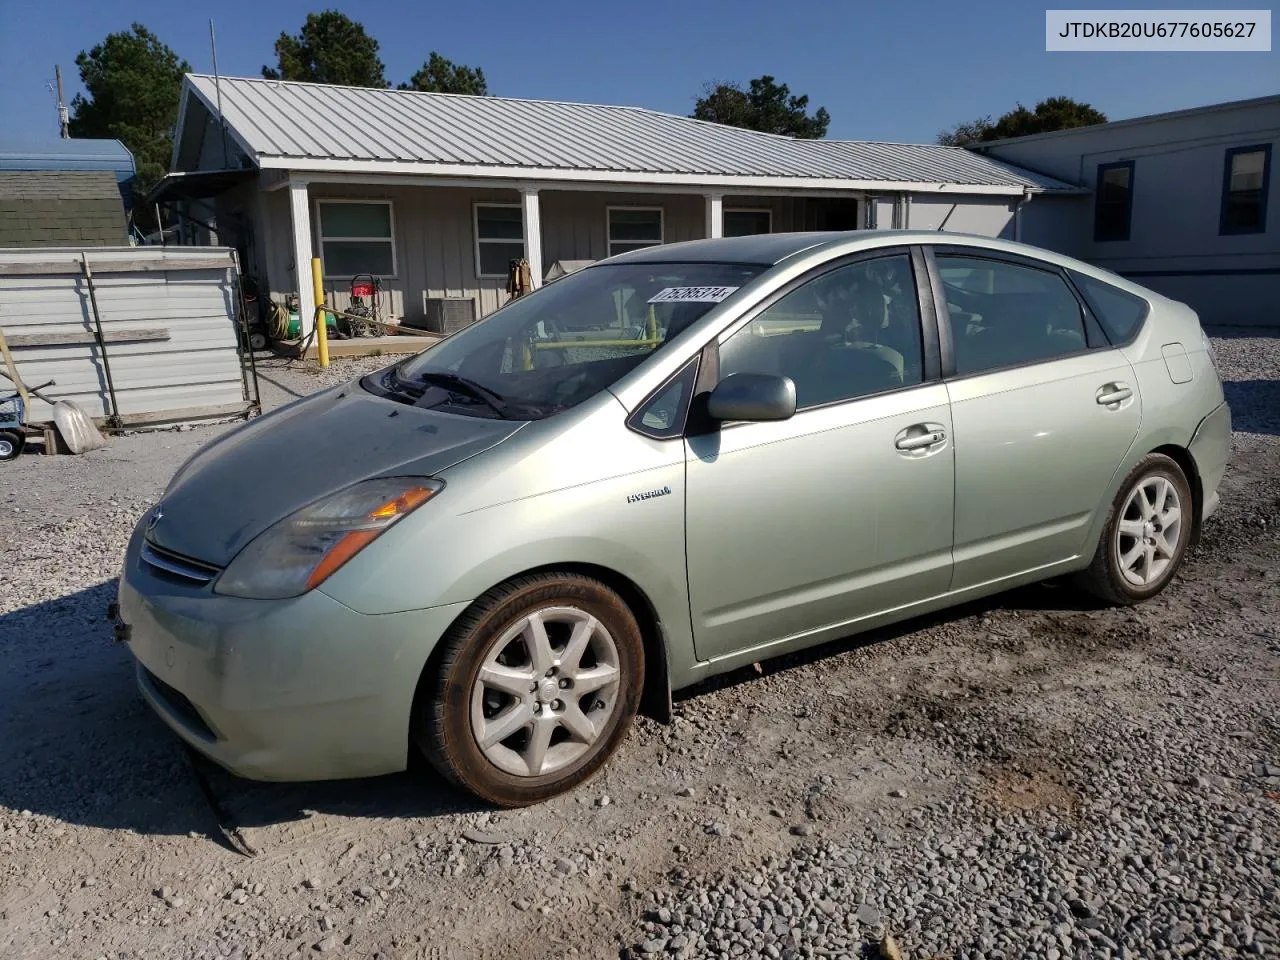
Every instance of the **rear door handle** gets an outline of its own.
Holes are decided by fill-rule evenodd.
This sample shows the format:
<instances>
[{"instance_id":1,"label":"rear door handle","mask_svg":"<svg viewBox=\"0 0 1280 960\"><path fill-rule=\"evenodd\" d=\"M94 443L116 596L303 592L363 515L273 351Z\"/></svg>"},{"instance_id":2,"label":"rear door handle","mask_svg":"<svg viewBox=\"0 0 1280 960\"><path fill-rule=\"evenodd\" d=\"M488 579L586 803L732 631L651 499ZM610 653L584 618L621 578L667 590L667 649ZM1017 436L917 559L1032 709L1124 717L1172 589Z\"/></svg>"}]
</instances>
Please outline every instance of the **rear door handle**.
<instances>
[{"instance_id":1,"label":"rear door handle","mask_svg":"<svg viewBox=\"0 0 1280 960\"><path fill-rule=\"evenodd\" d=\"M896 449L903 451L912 451L924 449L939 444L947 438L943 430L934 430L929 432L912 434L905 432L899 435L895 442Z\"/></svg>"},{"instance_id":2,"label":"rear door handle","mask_svg":"<svg viewBox=\"0 0 1280 960\"><path fill-rule=\"evenodd\" d=\"M1108 406L1120 403L1132 397L1133 393L1131 388L1123 384L1107 384L1100 388L1095 396L1096 402L1100 405Z\"/></svg>"}]
</instances>

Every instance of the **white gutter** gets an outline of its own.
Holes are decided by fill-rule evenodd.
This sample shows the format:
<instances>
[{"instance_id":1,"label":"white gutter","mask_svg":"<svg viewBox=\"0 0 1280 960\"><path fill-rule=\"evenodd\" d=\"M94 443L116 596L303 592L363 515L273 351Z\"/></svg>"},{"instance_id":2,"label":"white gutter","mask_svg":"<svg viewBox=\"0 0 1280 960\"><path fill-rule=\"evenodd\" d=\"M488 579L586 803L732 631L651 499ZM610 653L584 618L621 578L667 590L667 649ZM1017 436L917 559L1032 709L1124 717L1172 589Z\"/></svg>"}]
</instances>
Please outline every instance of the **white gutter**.
<instances>
[{"instance_id":1,"label":"white gutter","mask_svg":"<svg viewBox=\"0 0 1280 960\"><path fill-rule=\"evenodd\" d=\"M673 187L712 189L716 191L746 193L825 190L846 195L852 191L904 191L916 193L1017 196L1036 189L1019 185L962 184L958 183L774 176L770 177L662 173L433 163L373 160L342 160L265 156L257 158L259 168L325 175L307 178L315 182L360 177L359 182L374 183L373 176L385 176L387 185L408 184L413 177L422 178L423 184L446 185L441 179L452 178L475 185L478 181L491 186L493 180L513 185L554 184L590 185L590 189L623 189Z\"/></svg>"}]
</instances>

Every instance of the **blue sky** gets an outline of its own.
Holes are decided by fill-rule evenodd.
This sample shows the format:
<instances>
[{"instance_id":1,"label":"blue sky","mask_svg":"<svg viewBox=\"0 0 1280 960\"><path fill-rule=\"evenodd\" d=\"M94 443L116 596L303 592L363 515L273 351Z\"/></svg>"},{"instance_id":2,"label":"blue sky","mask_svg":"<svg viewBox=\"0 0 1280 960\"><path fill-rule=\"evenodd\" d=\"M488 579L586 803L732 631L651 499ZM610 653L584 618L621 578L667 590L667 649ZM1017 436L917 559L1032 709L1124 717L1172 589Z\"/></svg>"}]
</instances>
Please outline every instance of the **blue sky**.
<instances>
[{"instance_id":1,"label":"blue sky","mask_svg":"<svg viewBox=\"0 0 1280 960\"><path fill-rule=\"evenodd\" d=\"M830 137L931 142L940 128L1059 94L1087 101L1114 119L1272 93L1280 89L1280 53L1089 54L1044 52L1044 5L1010 1L985 3L917 2L855 3L837 0L652 0L628 4L559 0L535 3L494 0L442 3L407 0L363 0L358 4L331 4L358 18L379 41L389 81L405 80L434 48L453 60L484 68L492 94L639 105L687 115L706 81L773 75L831 112ZM73 58L111 32L140 20L201 72L211 70L207 17L214 15L221 72L258 77L263 63L274 63L272 46L281 29L296 33L309 10L324 9L323 2L226 0L210 5L169 0L0 0L0 125L10 135L56 135L54 100L49 90L55 63L61 64L69 98L80 86Z\"/></svg>"}]
</instances>

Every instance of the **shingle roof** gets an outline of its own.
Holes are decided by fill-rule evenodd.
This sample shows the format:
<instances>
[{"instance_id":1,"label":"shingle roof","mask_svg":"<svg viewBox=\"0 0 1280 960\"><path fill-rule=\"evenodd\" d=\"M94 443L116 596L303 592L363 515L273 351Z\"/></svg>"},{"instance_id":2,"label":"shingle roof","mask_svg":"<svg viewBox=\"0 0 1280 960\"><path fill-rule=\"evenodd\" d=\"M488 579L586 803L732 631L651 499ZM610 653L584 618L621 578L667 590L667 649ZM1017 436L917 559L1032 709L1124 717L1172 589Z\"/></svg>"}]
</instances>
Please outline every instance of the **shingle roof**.
<instances>
[{"instance_id":1,"label":"shingle roof","mask_svg":"<svg viewBox=\"0 0 1280 960\"><path fill-rule=\"evenodd\" d=\"M115 175L107 171L0 171L0 198L28 200L38 199L67 200L106 199L122 209L122 199Z\"/></svg>"},{"instance_id":2,"label":"shingle roof","mask_svg":"<svg viewBox=\"0 0 1280 960\"><path fill-rule=\"evenodd\" d=\"M848 141L804 141L710 123L636 107L439 94L238 78L220 79L222 113L232 133L262 167L339 170L358 164L387 172L459 174L459 167L519 171L554 171L672 178L671 183L714 182L716 178L790 182L809 187L849 188L851 181L969 185L991 192L1075 190L1071 185L957 148ZM188 86L211 110L218 99L212 76L188 74Z\"/></svg>"}]
</instances>

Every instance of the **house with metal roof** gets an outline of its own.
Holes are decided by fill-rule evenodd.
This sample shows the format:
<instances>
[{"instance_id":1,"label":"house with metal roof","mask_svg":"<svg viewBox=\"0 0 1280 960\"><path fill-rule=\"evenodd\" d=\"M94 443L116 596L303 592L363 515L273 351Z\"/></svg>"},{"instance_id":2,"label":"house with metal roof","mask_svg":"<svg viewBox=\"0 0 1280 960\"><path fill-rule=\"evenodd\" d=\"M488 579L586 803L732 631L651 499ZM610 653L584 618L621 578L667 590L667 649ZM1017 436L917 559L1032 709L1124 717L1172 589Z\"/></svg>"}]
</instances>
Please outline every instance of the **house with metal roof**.
<instances>
[{"instance_id":1,"label":"house with metal roof","mask_svg":"<svg viewBox=\"0 0 1280 960\"><path fill-rule=\"evenodd\" d=\"M908 227L1019 237L1023 205L1031 198L1068 198L1083 192L1068 182L960 148L890 143L796 140L633 107L369 89L192 74L185 77L170 173L148 198L176 210L186 224L240 250L243 266L273 298L296 294L305 335L315 310L308 263L319 256L336 307L353 274L380 276L387 314L417 325L480 317L505 303L510 261L526 259L534 286L579 264L636 248L687 239L784 231Z\"/></svg>"}]
</instances>

